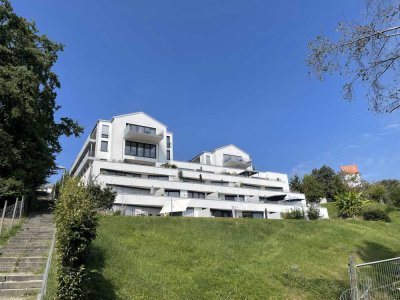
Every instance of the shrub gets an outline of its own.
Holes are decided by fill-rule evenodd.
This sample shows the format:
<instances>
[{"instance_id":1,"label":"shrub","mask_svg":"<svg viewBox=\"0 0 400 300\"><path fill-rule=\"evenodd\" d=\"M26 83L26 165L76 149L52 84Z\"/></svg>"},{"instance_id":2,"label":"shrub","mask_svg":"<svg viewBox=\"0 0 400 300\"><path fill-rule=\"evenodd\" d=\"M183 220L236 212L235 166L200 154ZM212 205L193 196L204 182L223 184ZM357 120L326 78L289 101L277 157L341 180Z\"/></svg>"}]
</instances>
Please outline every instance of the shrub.
<instances>
[{"instance_id":1,"label":"shrub","mask_svg":"<svg viewBox=\"0 0 400 300\"><path fill-rule=\"evenodd\" d=\"M343 218L354 217L360 214L364 206L368 201L363 198L361 193L353 191L349 191L349 192L340 193L335 196L336 202L335 200L335 205L338 211L338 215Z\"/></svg>"},{"instance_id":2,"label":"shrub","mask_svg":"<svg viewBox=\"0 0 400 300\"><path fill-rule=\"evenodd\" d=\"M68 178L64 183L63 187L60 192L60 197L56 203L55 212L55 216L57 231L57 237L56 241L58 265L57 274L57 299L86 299L88 273L85 266L89 251L90 244L96 238L96 231L98 224L98 219L89 193L85 186L79 182L77 178Z\"/></svg>"},{"instance_id":3,"label":"shrub","mask_svg":"<svg viewBox=\"0 0 400 300\"><path fill-rule=\"evenodd\" d=\"M387 209L383 208L384 207L372 206L368 206L363 209L362 214L364 220L369 221L382 221L389 222L391 221L389 216L388 213Z\"/></svg>"},{"instance_id":4,"label":"shrub","mask_svg":"<svg viewBox=\"0 0 400 300\"><path fill-rule=\"evenodd\" d=\"M285 219L303 219L303 221L306 217L305 211L302 209L296 208L294 209L284 213L282 213L282 217Z\"/></svg>"},{"instance_id":5,"label":"shrub","mask_svg":"<svg viewBox=\"0 0 400 300\"><path fill-rule=\"evenodd\" d=\"M307 212L307 216L309 220L317 220L321 218L321 216L319 208L318 208L314 206L310 206Z\"/></svg>"},{"instance_id":6,"label":"shrub","mask_svg":"<svg viewBox=\"0 0 400 300\"><path fill-rule=\"evenodd\" d=\"M117 194L112 188L108 187L103 187L99 184L97 184L93 182L92 182L87 185L87 190L89 193L92 200L93 204L96 209L105 210L110 210L112 207L114 203Z\"/></svg>"}]
</instances>

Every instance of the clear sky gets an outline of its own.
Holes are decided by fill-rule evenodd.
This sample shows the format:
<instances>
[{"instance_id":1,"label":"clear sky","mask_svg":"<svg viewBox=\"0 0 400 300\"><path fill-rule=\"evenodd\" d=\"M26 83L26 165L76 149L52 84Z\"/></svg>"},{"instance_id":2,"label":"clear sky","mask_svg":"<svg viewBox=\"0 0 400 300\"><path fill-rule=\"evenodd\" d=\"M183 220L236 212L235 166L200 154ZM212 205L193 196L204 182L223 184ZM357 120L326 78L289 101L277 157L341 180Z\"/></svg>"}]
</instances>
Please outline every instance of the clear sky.
<instances>
[{"instance_id":1,"label":"clear sky","mask_svg":"<svg viewBox=\"0 0 400 300\"><path fill-rule=\"evenodd\" d=\"M388 115L370 113L362 92L358 93L356 102L348 103L341 99L342 79L331 77L322 82L308 76L305 60L308 52L307 43L318 34L333 36L338 20L360 18L361 6L359 1L337 0L290 0L270 1L241 0L196 1L178 0L114 1L95 0L76 1L68 0L13 0L13 4L17 13L35 21L41 33L45 33L52 39L66 45L55 68L63 85L58 92L58 101L62 106L59 116L64 115L77 119L86 130L81 138L63 138L62 143L64 149L58 158L58 163L69 168L97 119L110 119L115 115L144 111L167 125L174 134L176 160L187 160L203 150L209 150L222 145L233 143L250 153L257 169L281 172L290 174L307 172L326 163L338 171L341 164L357 163L365 179L399 178L400 162L400 112Z\"/></svg>"}]
</instances>

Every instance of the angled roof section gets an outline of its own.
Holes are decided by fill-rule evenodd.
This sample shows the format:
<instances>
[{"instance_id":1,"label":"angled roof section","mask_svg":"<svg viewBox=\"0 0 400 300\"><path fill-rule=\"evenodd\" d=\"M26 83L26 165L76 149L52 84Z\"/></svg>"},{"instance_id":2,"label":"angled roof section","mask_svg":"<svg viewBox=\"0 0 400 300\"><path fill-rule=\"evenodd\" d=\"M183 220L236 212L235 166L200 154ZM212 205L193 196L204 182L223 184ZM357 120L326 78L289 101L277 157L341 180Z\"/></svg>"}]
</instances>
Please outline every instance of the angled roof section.
<instances>
[{"instance_id":1,"label":"angled roof section","mask_svg":"<svg viewBox=\"0 0 400 300\"><path fill-rule=\"evenodd\" d=\"M167 126L156 119L147 114L143 112L136 112L132 113L126 114L115 116L112 118L111 122L116 118L128 116L134 115L141 114L149 118L163 126L167 128Z\"/></svg>"},{"instance_id":2,"label":"angled roof section","mask_svg":"<svg viewBox=\"0 0 400 300\"><path fill-rule=\"evenodd\" d=\"M343 173L350 174L358 174L359 172L358 166L354 164L352 165L347 165L341 166L341 170Z\"/></svg>"},{"instance_id":3,"label":"angled roof section","mask_svg":"<svg viewBox=\"0 0 400 300\"><path fill-rule=\"evenodd\" d=\"M244 153L250 156L247 152L237 146L233 144L230 144L216 148L210 152L216 152L218 150L232 146Z\"/></svg>"},{"instance_id":4,"label":"angled roof section","mask_svg":"<svg viewBox=\"0 0 400 300\"><path fill-rule=\"evenodd\" d=\"M237 146L233 144L227 144L229 145L222 146L214 149L210 151L203 151L195 156L191 159L188 161L190 162L202 155L202 154L207 153L213 153L217 151L218 150L229 147L230 146L232 146L249 156L250 156L247 152Z\"/></svg>"}]
</instances>

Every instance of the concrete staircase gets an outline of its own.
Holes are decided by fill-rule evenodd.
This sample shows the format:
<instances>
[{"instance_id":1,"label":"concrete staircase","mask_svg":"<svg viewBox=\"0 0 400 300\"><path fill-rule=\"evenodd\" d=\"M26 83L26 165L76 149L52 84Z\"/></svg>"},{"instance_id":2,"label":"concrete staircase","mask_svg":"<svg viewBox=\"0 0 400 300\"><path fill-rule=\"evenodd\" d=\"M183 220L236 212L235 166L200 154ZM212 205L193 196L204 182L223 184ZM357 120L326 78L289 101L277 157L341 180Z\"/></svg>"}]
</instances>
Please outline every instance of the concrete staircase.
<instances>
[{"instance_id":1,"label":"concrete staircase","mask_svg":"<svg viewBox=\"0 0 400 300\"><path fill-rule=\"evenodd\" d=\"M37 213L29 218L22 226L21 230L4 245L0 250L1 254L0 259L0 299L35 299L37 294L39 294L42 285L43 275L54 232L53 216L49 213Z\"/></svg>"}]
</instances>

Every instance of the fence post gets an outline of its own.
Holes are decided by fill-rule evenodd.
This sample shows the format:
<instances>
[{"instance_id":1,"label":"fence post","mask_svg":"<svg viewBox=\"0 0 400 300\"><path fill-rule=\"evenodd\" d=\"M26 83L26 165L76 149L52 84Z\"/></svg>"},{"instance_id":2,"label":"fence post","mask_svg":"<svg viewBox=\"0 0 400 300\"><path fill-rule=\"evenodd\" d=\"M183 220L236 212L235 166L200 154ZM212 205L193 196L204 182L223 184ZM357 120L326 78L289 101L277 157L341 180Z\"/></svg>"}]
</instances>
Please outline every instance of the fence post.
<instances>
[{"instance_id":1,"label":"fence post","mask_svg":"<svg viewBox=\"0 0 400 300\"><path fill-rule=\"evenodd\" d=\"M354 256L350 256L349 259L349 272L350 280L351 296L351 300L357 300L358 298L358 291L357 280L356 267L355 258Z\"/></svg>"},{"instance_id":2,"label":"fence post","mask_svg":"<svg viewBox=\"0 0 400 300\"><path fill-rule=\"evenodd\" d=\"M18 205L19 200L18 199L17 197L15 204L14 203L14 208L12 218L11 225L9 230L11 230L13 226L15 216L16 212L16 209Z\"/></svg>"},{"instance_id":3,"label":"fence post","mask_svg":"<svg viewBox=\"0 0 400 300\"><path fill-rule=\"evenodd\" d=\"M22 199L20 203L19 219L20 220L22 216L22 214L24 207L24 196L22 196Z\"/></svg>"},{"instance_id":4,"label":"fence post","mask_svg":"<svg viewBox=\"0 0 400 300\"><path fill-rule=\"evenodd\" d=\"M2 217L0 223L0 236L1 238L3 224L6 211L7 207L7 200L5 200L4 209L3 207Z\"/></svg>"}]
</instances>

